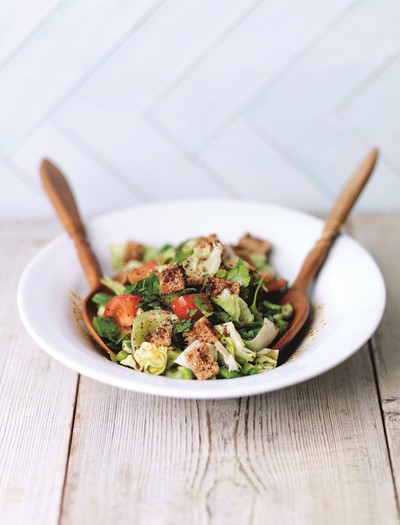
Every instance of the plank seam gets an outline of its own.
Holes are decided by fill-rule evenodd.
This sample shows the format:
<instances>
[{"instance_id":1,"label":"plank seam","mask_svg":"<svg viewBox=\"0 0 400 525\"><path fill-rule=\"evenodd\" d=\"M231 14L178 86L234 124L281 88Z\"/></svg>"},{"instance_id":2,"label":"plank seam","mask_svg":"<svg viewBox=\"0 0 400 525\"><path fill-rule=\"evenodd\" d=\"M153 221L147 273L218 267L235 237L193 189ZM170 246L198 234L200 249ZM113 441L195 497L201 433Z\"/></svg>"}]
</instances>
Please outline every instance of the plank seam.
<instances>
[{"instance_id":1,"label":"plank seam","mask_svg":"<svg viewBox=\"0 0 400 525\"><path fill-rule=\"evenodd\" d=\"M386 420L384 411L382 403L382 399L377 372L375 357L374 356L372 338L368 342L368 347L373 370L373 375L378 398L379 411L380 413L382 424L384 437L387 450L388 458L393 485L394 495L395 499L398 517L400 520L400 502L397 496L397 485L395 476L393 462L389 442L386 424Z\"/></svg>"},{"instance_id":2,"label":"plank seam","mask_svg":"<svg viewBox=\"0 0 400 525\"><path fill-rule=\"evenodd\" d=\"M59 510L58 525L61 525L64 508L64 504L66 488L68 476L70 459L71 453L74 430L75 427L76 415L81 375L78 374L76 389L73 412L72 417L71 427L68 445L64 477L61 495L60 502Z\"/></svg>"}]
</instances>

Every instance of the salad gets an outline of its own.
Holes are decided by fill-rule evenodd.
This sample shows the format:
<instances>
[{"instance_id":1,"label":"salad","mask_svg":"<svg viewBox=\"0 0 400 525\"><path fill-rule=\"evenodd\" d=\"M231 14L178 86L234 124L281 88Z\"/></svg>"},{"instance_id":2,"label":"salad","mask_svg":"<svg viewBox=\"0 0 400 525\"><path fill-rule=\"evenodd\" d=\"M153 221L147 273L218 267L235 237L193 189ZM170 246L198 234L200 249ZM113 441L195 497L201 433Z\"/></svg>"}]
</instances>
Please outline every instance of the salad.
<instances>
[{"instance_id":1,"label":"salad","mask_svg":"<svg viewBox=\"0 0 400 525\"><path fill-rule=\"evenodd\" d=\"M288 329L293 313L292 304L280 304L280 300L287 288L287 281L278 277L268 260L271 247L269 242L246 234L234 245L223 244L214 233L208 236L189 239L175 247L169 244L157 248L130 241L122 245L110 245L113 268L118 271L113 278L105 277L101 281L111 293L96 293L91 300L98 306L97 316L92 320L95 330L113 352L112 361L141 372L175 378L205 380L234 378L263 372L276 368L279 350L273 348L273 343Z\"/></svg>"}]
</instances>

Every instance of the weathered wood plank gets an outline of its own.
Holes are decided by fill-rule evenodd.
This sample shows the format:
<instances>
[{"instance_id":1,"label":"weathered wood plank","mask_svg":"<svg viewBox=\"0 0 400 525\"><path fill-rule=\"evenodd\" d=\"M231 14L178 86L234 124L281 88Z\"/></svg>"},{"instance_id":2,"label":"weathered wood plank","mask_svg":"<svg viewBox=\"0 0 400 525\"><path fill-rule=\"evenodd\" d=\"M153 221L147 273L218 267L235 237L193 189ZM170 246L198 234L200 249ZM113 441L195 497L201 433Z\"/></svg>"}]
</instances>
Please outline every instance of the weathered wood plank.
<instances>
[{"instance_id":1,"label":"weathered wood plank","mask_svg":"<svg viewBox=\"0 0 400 525\"><path fill-rule=\"evenodd\" d=\"M58 522L60 504L68 452L72 416L76 392L77 375L45 355L27 335L18 317L16 305L16 292L18 279L22 269L39 247L51 237L56 229L48 223L8 222L0 223L0 273L1 289L0 312L0 354L1 358L0 377L0 522L4 525L26 524L33 525L52 525Z\"/></svg>"},{"instance_id":2,"label":"weathered wood plank","mask_svg":"<svg viewBox=\"0 0 400 525\"><path fill-rule=\"evenodd\" d=\"M162 399L119 390L81 378L61 524L68 525L77 523L160 524L171 525L182 524L310 524L398 524L393 485L369 350L365 348L354 357L335 370L305 384L272 394L236 400L198 402Z\"/></svg>"},{"instance_id":3,"label":"weathered wood plank","mask_svg":"<svg viewBox=\"0 0 400 525\"><path fill-rule=\"evenodd\" d=\"M399 263L400 257L400 217L392 215L380 216L358 217L353 220L352 229L355 235L374 257L380 267L385 279L387 292L387 304L381 325L372 339L372 349L381 399L382 407L396 488L398 504L400 507L400 299Z\"/></svg>"}]
</instances>

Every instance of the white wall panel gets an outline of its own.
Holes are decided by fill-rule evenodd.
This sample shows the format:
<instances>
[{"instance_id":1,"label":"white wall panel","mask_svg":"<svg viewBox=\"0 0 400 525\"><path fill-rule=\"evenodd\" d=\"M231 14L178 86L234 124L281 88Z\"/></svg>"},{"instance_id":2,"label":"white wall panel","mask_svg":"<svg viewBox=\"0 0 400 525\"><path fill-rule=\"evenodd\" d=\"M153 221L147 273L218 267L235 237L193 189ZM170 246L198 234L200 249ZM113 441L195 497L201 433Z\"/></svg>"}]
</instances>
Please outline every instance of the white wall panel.
<instances>
[{"instance_id":1,"label":"white wall panel","mask_svg":"<svg viewBox=\"0 0 400 525\"><path fill-rule=\"evenodd\" d=\"M203 157L215 170L235 187L240 195L246 198L256 198L263 201L294 206L300 208L305 208L321 212L329 206L330 201L316 183L312 183L308 178L287 159L281 155L258 134L243 121L238 121L204 151Z\"/></svg>"},{"instance_id":2,"label":"white wall panel","mask_svg":"<svg viewBox=\"0 0 400 525\"><path fill-rule=\"evenodd\" d=\"M333 198L338 192L368 149L374 143L364 143L357 139L341 122L334 118L329 118L317 127L299 143L298 148L292 153L299 163ZM363 211L394 211L399 209L400 193L400 170L396 173L392 172L382 157L379 162L377 167L354 210Z\"/></svg>"},{"instance_id":3,"label":"white wall panel","mask_svg":"<svg viewBox=\"0 0 400 525\"><path fill-rule=\"evenodd\" d=\"M35 31L39 29L41 24L45 22L63 2L65 0L37 0L29 2L25 0L1 0L0 7L0 68L2 67L5 60L18 50Z\"/></svg>"},{"instance_id":4,"label":"white wall panel","mask_svg":"<svg viewBox=\"0 0 400 525\"><path fill-rule=\"evenodd\" d=\"M354 91L383 62L400 47L400 2L396 0L364 0L339 24L322 39L314 48L295 64L291 70L270 89L266 91L264 95L253 107L250 113L252 118L282 145L291 145L320 118L325 115L345 97ZM376 111L370 107L370 112Z\"/></svg>"},{"instance_id":5,"label":"white wall panel","mask_svg":"<svg viewBox=\"0 0 400 525\"><path fill-rule=\"evenodd\" d=\"M43 193L38 172L38 168L41 160L46 157L55 162L61 169L69 180L84 216L90 216L105 211L137 203L143 195L137 193L134 186L114 176L111 171L98 163L92 156L81 150L52 125L46 125L29 140L13 159L16 165L30 177L38 192Z\"/></svg>"},{"instance_id":6,"label":"white wall panel","mask_svg":"<svg viewBox=\"0 0 400 525\"><path fill-rule=\"evenodd\" d=\"M159 94L165 89L187 68L207 49L214 44L234 21L241 18L248 9L258 5L259 0L212 0L192 1L172 0L163 3L146 22L131 35L125 42L88 80L65 104L58 115L70 128L90 139L91 131L111 114L121 120L126 120L150 107ZM126 137L128 148L130 137Z\"/></svg>"},{"instance_id":7,"label":"white wall panel","mask_svg":"<svg viewBox=\"0 0 400 525\"><path fill-rule=\"evenodd\" d=\"M400 57L386 69L361 92L348 103L341 113L345 121L353 125L359 134L371 142L378 144L390 159L397 164L400 173Z\"/></svg>"},{"instance_id":8,"label":"white wall panel","mask_svg":"<svg viewBox=\"0 0 400 525\"><path fill-rule=\"evenodd\" d=\"M344 180L370 146L379 145L382 157L373 179L356 209L364 211L400 210L400 104L400 4L398 0L115 0L3 0L0 4L0 136L1 216L55 216L38 185L37 167L42 156L49 156L63 168L71 181L85 216L138 202L195 197L242 197L274 202L326 213Z\"/></svg>"},{"instance_id":9,"label":"white wall panel","mask_svg":"<svg viewBox=\"0 0 400 525\"><path fill-rule=\"evenodd\" d=\"M85 76L112 47L121 36L133 26L155 4L157 0L116 0L111 2L107 0L72 0L65 3L39 32L33 36L27 44L0 72L0 151L7 153L12 152L54 106L62 100L81 78Z\"/></svg>"},{"instance_id":10,"label":"white wall panel","mask_svg":"<svg viewBox=\"0 0 400 525\"><path fill-rule=\"evenodd\" d=\"M238 109L256 93L264 83L270 81L305 46L309 43L344 9L352 2L348 0L297 0L281 0L278 2L266 1L256 9L209 55L153 110L153 115L171 132L191 148L196 148L225 121L230 114Z\"/></svg>"}]
</instances>

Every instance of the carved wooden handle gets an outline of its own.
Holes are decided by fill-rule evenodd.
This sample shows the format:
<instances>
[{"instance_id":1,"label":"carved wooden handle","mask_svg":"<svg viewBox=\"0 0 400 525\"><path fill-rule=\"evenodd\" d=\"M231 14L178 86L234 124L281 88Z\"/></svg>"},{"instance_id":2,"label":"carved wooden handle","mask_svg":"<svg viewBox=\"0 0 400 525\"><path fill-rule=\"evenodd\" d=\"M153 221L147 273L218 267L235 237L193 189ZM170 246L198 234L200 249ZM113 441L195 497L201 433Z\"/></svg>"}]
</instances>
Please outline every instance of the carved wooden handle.
<instances>
[{"instance_id":1,"label":"carved wooden handle","mask_svg":"<svg viewBox=\"0 0 400 525\"><path fill-rule=\"evenodd\" d=\"M308 254L302 266L298 276L292 286L301 289L306 290L320 268L331 246L341 227L362 191L374 169L378 155L378 149L373 149L364 159L346 184L335 203L333 208L325 223L321 238L317 242L315 246Z\"/></svg>"},{"instance_id":2,"label":"carved wooden handle","mask_svg":"<svg viewBox=\"0 0 400 525\"><path fill-rule=\"evenodd\" d=\"M80 262L88 281L92 291L96 289L100 284L101 272L99 264L87 241L86 234L74 197L67 181L62 173L53 163L46 159L41 162L40 169L40 173L44 188L48 195L58 216L68 233L74 241Z\"/></svg>"}]
</instances>

